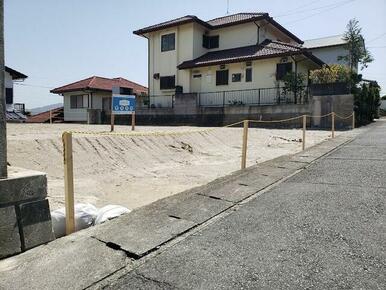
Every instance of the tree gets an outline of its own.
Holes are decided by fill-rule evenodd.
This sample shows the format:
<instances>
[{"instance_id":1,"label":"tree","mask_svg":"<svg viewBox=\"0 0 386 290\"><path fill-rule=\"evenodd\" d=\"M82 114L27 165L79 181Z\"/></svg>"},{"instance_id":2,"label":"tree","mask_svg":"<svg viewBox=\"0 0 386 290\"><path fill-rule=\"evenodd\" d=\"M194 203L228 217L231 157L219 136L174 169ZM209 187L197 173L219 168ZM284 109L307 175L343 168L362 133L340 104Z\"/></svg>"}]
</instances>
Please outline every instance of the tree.
<instances>
[{"instance_id":1,"label":"tree","mask_svg":"<svg viewBox=\"0 0 386 290\"><path fill-rule=\"evenodd\" d=\"M367 124L371 122L376 118L378 118L379 109L380 103L380 88L376 81L367 82L363 81L361 86L355 88L354 91L355 107L357 123L361 125Z\"/></svg>"},{"instance_id":2,"label":"tree","mask_svg":"<svg viewBox=\"0 0 386 290\"><path fill-rule=\"evenodd\" d=\"M285 75L283 79L284 83L284 87L283 90L286 95L290 92L294 94L294 103L297 104L299 99L301 100L304 96L304 92L305 88L304 85L306 77L303 73L298 73L290 72Z\"/></svg>"},{"instance_id":3,"label":"tree","mask_svg":"<svg viewBox=\"0 0 386 290\"><path fill-rule=\"evenodd\" d=\"M352 72L357 70L357 65L360 64L362 70L367 67L369 63L373 62L373 58L370 52L366 49L365 45L365 41L362 33L362 29L359 25L359 21L354 18L349 21L346 28L347 29L343 36L343 38L347 43L346 47L350 54L343 56L339 56L337 60L342 60L347 61Z\"/></svg>"}]
</instances>

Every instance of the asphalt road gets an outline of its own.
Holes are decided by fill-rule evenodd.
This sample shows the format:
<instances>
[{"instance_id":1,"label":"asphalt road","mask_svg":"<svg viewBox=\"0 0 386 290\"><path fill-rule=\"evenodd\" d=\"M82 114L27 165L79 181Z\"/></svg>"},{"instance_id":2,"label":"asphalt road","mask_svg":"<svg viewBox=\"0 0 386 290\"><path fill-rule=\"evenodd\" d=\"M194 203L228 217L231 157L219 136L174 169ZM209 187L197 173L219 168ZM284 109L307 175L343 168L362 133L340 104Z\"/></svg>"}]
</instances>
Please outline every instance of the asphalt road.
<instances>
[{"instance_id":1,"label":"asphalt road","mask_svg":"<svg viewBox=\"0 0 386 290\"><path fill-rule=\"evenodd\" d=\"M145 263L113 281L109 287L113 289L257 289L310 288L326 289L339 288L386 289L386 122L380 121L369 130L358 136L351 142L319 160L304 170L241 206L232 213L191 235L149 259Z\"/></svg>"}]
</instances>

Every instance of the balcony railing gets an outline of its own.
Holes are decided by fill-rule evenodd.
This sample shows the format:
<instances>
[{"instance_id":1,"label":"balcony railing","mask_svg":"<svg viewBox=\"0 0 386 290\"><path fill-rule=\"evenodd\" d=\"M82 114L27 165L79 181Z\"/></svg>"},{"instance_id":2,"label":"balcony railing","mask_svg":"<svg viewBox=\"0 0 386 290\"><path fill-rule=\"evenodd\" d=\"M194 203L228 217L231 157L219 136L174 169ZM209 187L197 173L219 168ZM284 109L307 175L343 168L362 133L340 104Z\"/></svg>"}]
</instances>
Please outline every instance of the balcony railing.
<instances>
[{"instance_id":1,"label":"balcony railing","mask_svg":"<svg viewBox=\"0 0 386 290\"><path fill-rule=\"evenodd\" d=\"M308 102L309 92L308 87L300 87L291 90L287 88L282 87L280 88L264 88L244 90L239 90L215 92L198 93L199 106L208 107L218 107L242 105L259 106L287 104L304 104Z\"/></svg>"},{"instance_id":2,"label":"balcony railing","mask_svg":"<svg viewBox=\"0 0 386 290\"><path fill-rule=\"evenodd\" d=\"M13 108L14 106L14 110L17 112L21 112L19 113L25 114L25 104L23 103L14 103Z\"/></svg>"}]
</instances>

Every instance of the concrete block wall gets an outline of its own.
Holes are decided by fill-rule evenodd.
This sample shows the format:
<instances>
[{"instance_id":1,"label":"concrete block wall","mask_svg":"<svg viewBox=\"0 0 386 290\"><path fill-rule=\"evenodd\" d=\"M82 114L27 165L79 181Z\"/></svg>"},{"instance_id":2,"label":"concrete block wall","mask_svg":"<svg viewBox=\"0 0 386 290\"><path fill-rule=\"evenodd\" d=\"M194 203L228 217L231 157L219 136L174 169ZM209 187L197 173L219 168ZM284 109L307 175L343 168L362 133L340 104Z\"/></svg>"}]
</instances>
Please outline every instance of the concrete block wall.
<instances>
[{"instance_id":1,"label":"concrete block wall","mask_svg":"<svg viewBox=\"0 0 386 290\"><path fill-rule=\"evenodd\" d=\"M52 228L49 204L47 198L47 179L44 173L12 167L9 167L8 179L0 179L0 258L7 257L21 252L53 240L54 236Z\"/></svg>"},{"instance_id":2,"label":"concrete block wall","mask_svg":"<svg viewBox=\"0 0 386 290\"><path fill-rule=\"evenodd\" d=\"M347 116L351 114L353 109L353 95L337 95L313 96L308 104L286 104L263 106L255 106L239 105L220 107L200 107L198 103L198 98L197 94L177 94L174 99L174 108L151 108L153 109L142 108L137 110L136 119L137 124L144 125L181 125L204 126L222 126L240 121L245 119L260 120L274 120L290 118L306 114L319 116L329 113L333 111L342 116ZM331 117L327 118L316 118L308 119L308 126L319 128L331 128ZM292 128L301 126L301 120L289 121L291 122L270 124L266 123L258 126ZM346 129L351 127L352 119L347 119L343 120L336 118L335 123L337 129ZM116 124L125 124L130 125L130 116L116 116L115 120ZM109 122L109 119L104 122Z\"/></svg>"},{"instance_id":3,"label":"concrete block wall","mask_svg":"<svg viewBox=\"0 0 386 290\"><path fill-rule=\"evenodd\" d=\"M341 116L348 116L353 113L354 103L354 96L350 94L344 95L335 95L313 96L310 104L311 106L312 115L317 116L321 116L333 112ZM312 127L331 128L331 116L329 117L319 118L317 117L312 119ZM341 129L350 128L352 125L352 118L342 119L335 117L335 129Z\"/></svg>"}]
</instances>

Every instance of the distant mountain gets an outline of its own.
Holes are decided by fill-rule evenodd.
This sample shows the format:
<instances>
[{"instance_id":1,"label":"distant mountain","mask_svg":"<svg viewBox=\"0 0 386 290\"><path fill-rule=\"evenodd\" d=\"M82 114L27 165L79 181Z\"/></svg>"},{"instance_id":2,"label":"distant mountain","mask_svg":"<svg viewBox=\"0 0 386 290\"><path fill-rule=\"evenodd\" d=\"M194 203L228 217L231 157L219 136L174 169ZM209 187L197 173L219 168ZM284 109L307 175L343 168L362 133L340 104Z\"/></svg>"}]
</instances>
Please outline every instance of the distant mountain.
<instances>
[{"instance_id":1,"label":"distant mountain","mask_svg":"<svg viewBox=\"0 0 386 290\"><path fill-rule=\"evenodd\" d=\"M46 105L48 106L39 107L31 109L27 109L26 111L31 112L31 115L35 115L44 112L61 107L63 107L63 103L55 103L57 104Z\"/></svg>"}]
</instances>

